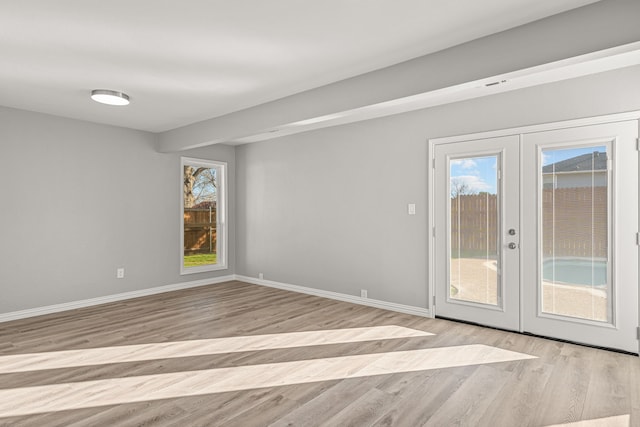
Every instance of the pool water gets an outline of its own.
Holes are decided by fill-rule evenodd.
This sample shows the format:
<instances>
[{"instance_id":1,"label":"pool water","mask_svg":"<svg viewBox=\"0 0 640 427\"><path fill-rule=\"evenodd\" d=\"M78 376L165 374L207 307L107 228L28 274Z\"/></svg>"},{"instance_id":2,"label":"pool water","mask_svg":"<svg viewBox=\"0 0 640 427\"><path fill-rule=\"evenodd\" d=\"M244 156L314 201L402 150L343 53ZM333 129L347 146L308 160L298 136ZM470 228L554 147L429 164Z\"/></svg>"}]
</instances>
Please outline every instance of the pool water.
<instances>
[{"instance_id":1,"label":"pool water","mask_svg":"<svg viewBox=\"0 0 640 427\"><path fill-rule=\"evenodd\" d=\"M543 280L556 283L562 283L586 286L605 286L607 283L607 262L594 260L587 258L573 258L569 259L550 259L543 262Z\"/></svg>"}]
</instances>

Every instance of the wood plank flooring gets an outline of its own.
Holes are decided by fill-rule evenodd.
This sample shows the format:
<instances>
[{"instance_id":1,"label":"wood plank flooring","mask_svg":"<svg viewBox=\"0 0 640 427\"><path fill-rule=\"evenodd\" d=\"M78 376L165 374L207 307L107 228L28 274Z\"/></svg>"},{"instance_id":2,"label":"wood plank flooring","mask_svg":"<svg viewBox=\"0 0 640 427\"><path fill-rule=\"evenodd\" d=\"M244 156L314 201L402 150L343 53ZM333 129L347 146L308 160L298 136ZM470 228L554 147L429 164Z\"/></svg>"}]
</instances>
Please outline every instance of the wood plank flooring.
<instances>
[{"instance_id":1,"label":"wood plank flooring","mask_svg":"<svg viewBox=\"0 0 640 427\"><path fill-rule=\"evenodd\" d=\"M429 319L237 282L229 282L0 324L0 426L450 426L640 426L640 358L626 355L437 319Z\"/></svg>"}]
</instances>

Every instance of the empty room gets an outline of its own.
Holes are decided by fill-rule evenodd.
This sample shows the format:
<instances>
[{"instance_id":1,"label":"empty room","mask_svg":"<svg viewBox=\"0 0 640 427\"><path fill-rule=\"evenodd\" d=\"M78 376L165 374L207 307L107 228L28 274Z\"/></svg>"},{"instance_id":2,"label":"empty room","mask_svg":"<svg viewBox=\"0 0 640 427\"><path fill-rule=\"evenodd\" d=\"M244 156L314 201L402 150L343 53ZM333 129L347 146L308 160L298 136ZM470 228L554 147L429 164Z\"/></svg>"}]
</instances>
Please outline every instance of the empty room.
<instances>
[{"instance_id":1,"label":"empty room","mask_svg":"<svg viewBox=\"0 0 640 427\"><path fill-rule=\"evenodd\" d=\"M640 320L639 269L640 221L640 0L489 0L163 1L25 0L0 3L0 426L396 426L640 427Z\"/></svg>"}]
</instances>

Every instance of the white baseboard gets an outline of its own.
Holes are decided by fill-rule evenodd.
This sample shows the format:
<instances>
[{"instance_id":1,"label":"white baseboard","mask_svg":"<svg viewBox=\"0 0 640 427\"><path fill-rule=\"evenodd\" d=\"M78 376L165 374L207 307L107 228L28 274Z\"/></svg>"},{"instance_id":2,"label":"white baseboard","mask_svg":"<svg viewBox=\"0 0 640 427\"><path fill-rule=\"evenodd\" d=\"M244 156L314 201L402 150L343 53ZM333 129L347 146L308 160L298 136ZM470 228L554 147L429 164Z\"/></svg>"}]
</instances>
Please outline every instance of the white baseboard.
<instances>
[{"instance_id":1,"label":"white baseboard","mask_svg":"<svg viewBox=\"0 0 640 427\"><path fill-rule=\"evenodd\" d=\"M341 301L379 308L403 313L425 317L432 317L429 309L411 306L356 296L294 285L240 275L234 275L235 279L241 281L253 284L260 285L290 291L312 295Z\"/></svg>"},{"instance_id":2,"label":"white baseboard","mask_svg":"<svg viewBox=\"0 0 640 427\"><path fill-rule=\"evenodd\" d=\"M234 280L234 274L220 277L186 282L145 289L88 299L30 309L0 314L0 322L4 322L59 312L103 304L162 293L208 285L220 283Z\"/></svg>"},{"instance_id":3,"label":"white baseboard","mask_svg":"<svg viewBox=\"0 0 640 427\"><path fill-rule=\"evenodd\" d=\"M128 292L59 304L0 314L0 323L4 322L60 312L151 295L173 291L215 284L235 280L295 292L307 294L357 304L425 317L432 317L428 309L389 302L300 286L238 275L227 275L220 277L186 282Z\"/></svg>"}]
</instances>

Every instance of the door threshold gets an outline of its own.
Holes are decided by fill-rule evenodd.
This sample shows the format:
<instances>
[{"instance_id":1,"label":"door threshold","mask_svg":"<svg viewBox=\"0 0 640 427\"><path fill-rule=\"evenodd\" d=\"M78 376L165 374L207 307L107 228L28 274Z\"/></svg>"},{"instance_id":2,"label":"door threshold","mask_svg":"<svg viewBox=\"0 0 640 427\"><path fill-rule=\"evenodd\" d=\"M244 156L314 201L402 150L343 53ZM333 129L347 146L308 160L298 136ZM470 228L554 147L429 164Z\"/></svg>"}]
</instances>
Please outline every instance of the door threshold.
<instances>
[{"instance_id":1,"label":"door threshold","mask_svg":"<svg viewBox=\"0 0 640 427\"><path fill-rule=\"evenodd\" d=\"M528 332L524 332L480 324L480 323L439 316L435 316L435 318L455 322L491 329L523 335L559 342L565 343L591 348L613 352L626 355L639 356L640 354L623 350L612 348L593 345L567 340L535 334Z\"/></svg>"}]
</instances>

